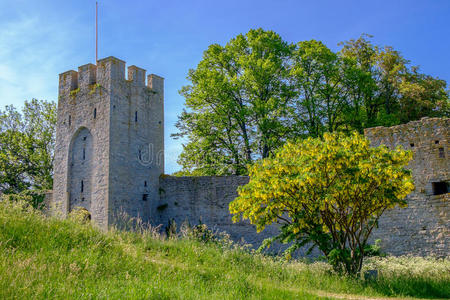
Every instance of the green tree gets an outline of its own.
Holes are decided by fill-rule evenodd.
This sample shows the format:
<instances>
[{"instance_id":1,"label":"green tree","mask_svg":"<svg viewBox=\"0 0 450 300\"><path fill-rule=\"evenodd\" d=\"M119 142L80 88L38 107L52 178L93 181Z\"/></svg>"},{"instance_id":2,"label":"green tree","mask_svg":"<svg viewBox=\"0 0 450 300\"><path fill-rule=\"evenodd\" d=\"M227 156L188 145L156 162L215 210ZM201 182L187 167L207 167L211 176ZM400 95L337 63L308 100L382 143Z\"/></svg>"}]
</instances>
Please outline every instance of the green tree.
<instances>
[{"instance_id":1,"label":"green tree","mask_svg":"<svg viewBox=\"0 0 450 300\"><path fill-rule=\"evenodd\" d=\"M13 105L6 106L4 110L0 110L0 192L7 194L18 193L31 189L52 189L53 159L55 140L56 116L56 105L52 102L41 101L34 99L30 101L26 101L20 113Z\"/></svg>"},{"instance_id":2,"label":"green tree","mask_svg":"<svg viewBox=\"0 0 450 300\"><path fill-rule=\"evenodd\" d=\"M246 165L257 159L267 157L284 142L289 131L286 123L290 122L288 115L287 104L293 95L287 81L288 68L287 61L293 48L274 32L259 29L250 31L245 35L239 35L224 46L213 44L204 53L203 58L195 70L190 70L188 75L191 85L186 86L179 92L185 97L187 109L181 115L177 124L179 131L174 137L186 137L188 141L179 160L183 168L182 173L199 174L246 174Z\"/></svg>"},{"instance_id":3,"label":"green tree","mask_svg":"<svg viewBox=\"0 0 450 300\"><path fill-rule=\"evenodd\" d=\"M434 77L420 73L418 67L410 66L410 62L390 46L380 47L372 44L370 35L363 35L355 40L351 40L341 43L342 48L339 54L342 58L351 59L354 64L354 71L351 77L347 102L348 104L343 116L350 128L356 129L361 133L364 128L376 126L391 126L428 116L435 116L440 117L449 115L449 94L446 90L446 82Z\"/></svg>"},{"instance_id":4,"label":"green tree","mask_svg":"<svg viewBox=\"0 0 450 300\"><path fill-rule=\"evenodd\" d=\"M339 133L330 134L326 133L322 138L309 138L293 143L287 143L272 157L261 160L250 167L250 182L238 189L239 196L230 203L230 212L234 215L232 220L248 219L260 232L268 225L278 222L282 224L279 235L268 240L269 244L275 240L293 244L288 250L288 254L301 247L312 243L312 247L318 247L338 271L354 274L360 272L369 237L383 212L396 206L406 206L405 198L414 188L410 173L405 167L412 158L412 152L400 149L390 150L384 146L370 147L368 140L356 133L347 136Z\"/></svg>"},{"instance_id":5,"label":"green tree","mask_svg":"<svg viewBox=\"0 0 450 300\"><path fill-rule=\"evenodd\" d=\"M239 35L224 46L213 44L205 51L202 59L195 70L190 70L188 77L191 83L180 91L186 100L186 107L176 124L179 131L174 137L186 139L186 143L178 161L182 168L178 175L207 175L248 174L247 165L259 159L268 157L288 140L309 137L320 137L326 132L343 131L349 133L354 130L362 133L365 128L376 126L391 126L428 116L450 116L449 92L445 81L422 73L392 47L380 47L372 43L371 36L367 35L341 43L341 51L334 52L318 40L303 41L293 45L284 41L275 32L259 29L250 31L245 35Z\"/></svg>"},{"instance_id":6,"label":"green tree","mask_svg":"<svg viewBox=\"0 0 450 300\"><path fill-rule=\"evenodd\" d=\"M292 53L292 63L289 75L290 75L292 87L295 92L295 97L292 102L293 113L292 117L295 122L289 130L298 133L294 136L311 136L315 137L320 136L325 132L332 132L341 126L341 115L346 103L346 99L348 92L348 84L349 73L348 62L340 57L319 41L312 40L298 43Z\"/></svg>"}]
</instances>

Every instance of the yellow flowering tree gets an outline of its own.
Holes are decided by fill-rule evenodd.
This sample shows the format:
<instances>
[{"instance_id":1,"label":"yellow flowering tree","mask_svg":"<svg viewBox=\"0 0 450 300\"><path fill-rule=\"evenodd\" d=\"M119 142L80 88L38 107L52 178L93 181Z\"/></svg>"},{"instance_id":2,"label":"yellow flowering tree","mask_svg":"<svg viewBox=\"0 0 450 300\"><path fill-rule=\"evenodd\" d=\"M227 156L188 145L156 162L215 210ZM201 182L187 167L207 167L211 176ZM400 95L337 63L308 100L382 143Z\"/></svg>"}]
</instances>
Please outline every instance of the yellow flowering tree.
<instances>
[{"instance_id":1,"label":"yellow flowering tree","mask_svg":"<svg viewBox=\"0 0 450 300\"><path fill-rule=\"evenodd\" d=\"M323 138L313 138L287 143L273 156L257 162L249 168L250 182L238 190L239 196L229 204L235 223L241 219L247 219L256 226L258 232L273 223L281 223L280 234L267 241L266 245L276 240L293 245L288 249L288 254L305 245L312 245L311 249L317 246L334 266L336 270L356 275L360 270L368 245L368 239L383 212L396 206L406 207L405 198L414 188L410 172L405 167L412 158L412 153L398 148L391 150L384 146L370 147L369 142L365 137L357 133L348 136L338 133L324 134Z\"/></svg>"}]
</instances>

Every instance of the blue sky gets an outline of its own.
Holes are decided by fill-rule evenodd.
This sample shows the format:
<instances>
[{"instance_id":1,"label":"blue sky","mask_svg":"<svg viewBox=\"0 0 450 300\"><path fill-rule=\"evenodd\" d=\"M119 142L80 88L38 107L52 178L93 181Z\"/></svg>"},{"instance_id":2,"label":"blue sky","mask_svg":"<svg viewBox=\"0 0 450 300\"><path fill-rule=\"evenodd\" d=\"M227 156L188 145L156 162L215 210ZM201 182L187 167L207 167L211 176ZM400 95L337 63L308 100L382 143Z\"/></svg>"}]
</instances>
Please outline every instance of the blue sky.
<instances>
[{"instance_id":1,"label":"blue sky","mask_svg":"<svg viewBox=\"0 0 450 300\"><path fill-rule=\"evenodd\" d=\"M99 0L100 27L99 58L112 55L143 68L166 78L165 96L166 174L180 169L175 160L182 148L181 142L170 139L170 134L176 131L174 124L183 107L184 99L178 95L178 90L188 83L185 78L189 69L195 67L201 58L203 51L212 43L224 44L238 34L259 27L277 32L286 40L290 42L313 39L321 40L332 49L338 49L338 42L358 37L362 33L372 34L376 44L393 46L415 65L420 65L423 72L450 81L450 0L408 1L360 1L311 0L307 1L234 1L187 1ZM0 0L0 107L10 104L21 106L26 99L36 98L57 101L58 74L95 60L95 0L61 1L24 1L18 0L10 1Z\"/></svg>"}]
</instances>

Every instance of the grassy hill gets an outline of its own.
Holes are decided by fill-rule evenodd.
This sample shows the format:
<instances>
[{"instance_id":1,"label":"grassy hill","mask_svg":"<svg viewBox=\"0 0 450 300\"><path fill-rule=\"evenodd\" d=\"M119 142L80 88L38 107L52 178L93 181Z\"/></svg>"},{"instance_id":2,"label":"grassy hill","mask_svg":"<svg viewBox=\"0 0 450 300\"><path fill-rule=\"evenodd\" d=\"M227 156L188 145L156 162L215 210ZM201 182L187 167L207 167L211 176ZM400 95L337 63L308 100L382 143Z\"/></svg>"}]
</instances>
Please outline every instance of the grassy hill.
<instances>
[{"instance_id":1,"label":"grassy hill","mask_svg":"<svg viewBox=\"0 0 450 300\"><path fill-rule=\"evenodd\" d=\"M376 299L389 296L405 296L439 298L450 297L450 260L399 258L373 259L365 268L377 268L381 274L377 280L367 281L338 276L332 273L326 263L307 264L297 261L285 262L279 259L249 253L238 247L226 247L213 243L202 243L193 238L163 239L156 237L149 231L139 233L112 231L104 233L91 226L71 220L61 220L45 218L38 212L19 203L0 202L0 299L198 299L324 299L341 298L364 299L363 295Z\"/></svg>"}]
</instances>

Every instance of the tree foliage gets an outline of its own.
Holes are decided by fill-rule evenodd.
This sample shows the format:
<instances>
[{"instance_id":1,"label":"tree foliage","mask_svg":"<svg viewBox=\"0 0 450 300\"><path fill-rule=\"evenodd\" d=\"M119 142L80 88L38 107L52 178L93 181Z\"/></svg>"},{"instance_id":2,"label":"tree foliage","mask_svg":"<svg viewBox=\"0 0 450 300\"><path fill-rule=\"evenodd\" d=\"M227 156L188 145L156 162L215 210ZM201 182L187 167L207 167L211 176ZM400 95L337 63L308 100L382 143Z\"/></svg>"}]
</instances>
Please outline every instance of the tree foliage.
<instances>
[{"instance_id":1,"label":"tree foliage","mask_svg":"<svg viewBox=\"0 0 450 300\"><path fill-rule=\"evenodd\" d=\"M247 219L261 232L267 225L274 223L282 223L280 234L271 241L278 240L285 243L292 243L288 253L308 244L318 247L335 267L339 271L344 271L350 274L354 274L360 271L369 237L379 218L386 210L406 205L405 196L414 189L410 173L405 167L412 158L412 153L398 148L390 150L384 146L370 148L369 141L356 132L347 137L341 133L324 134L323 138L309 138L295 142L288 142L272 157L258 161L250 167L250 182L238 189L239 196L230 204L230 212L234 215L232 220Z\"/></svg>"},{"instance_id":2,"label":"tree foliage","mask_svg":"<svg viewBox=\"0 0 450 300\"><path fill-rule=\"evenodd\" d=\"M0 110L0 192L7 194L18 193L31 189L51 189L52 185L53 156L55 141L56 111L56 105L52 102L41 101L35 99L25 102L21 112L11 105L5 107L5 110Z\"/></svg>"},{"instance_id":3,"label":"tree foliage","mask_svg":"<svg viewBox=\"0 0 450 300\"><path fill-rule=\"evenodd\" d=\"M369 35L362 35L359 39L342 42L340 51L333 51L319 41L312 40L291 44L285 41L275 32L258 29L236 36L224 46L213 44L204 52L203 57L196 69L189 71L188 79L191 83L180 91L186 101L186 110L181 114L177 123L178 133L173 136L183 138L187 141L179 160L183 175L206 175L247 174L247 165L261 158L266 158L290 139L321 136L326 132L358 130L361 134L364 128L376 126L389 126L419 119L425 116L450 116L450 105L446 82L422 73L399 53L391 47L380 47L373 44Z\"/></svg>"},{"instance_id":4,"label":"tree foliage","mask_svg":"<svg viewBox=\"0 0 450 300\"><path fill-rule=\"evenodd\" d=\"M246 165L261 157L267 157L271 152L282 144L285 138L288 119L287 104L291 96L287 81L287 60L292 48L274 32L259 30L250 30L246 35L239 35L224 46L213 44L205 52L202 60L195 70L190 70L188 78L193 84L183 88L180 93L185 97L188 110L182 113L177 124L180 133L174 136L188 137L189 141L179 159L185 170L193 171L193 174L239 174L246 173Z\"/></svg>"}]
</instances>

